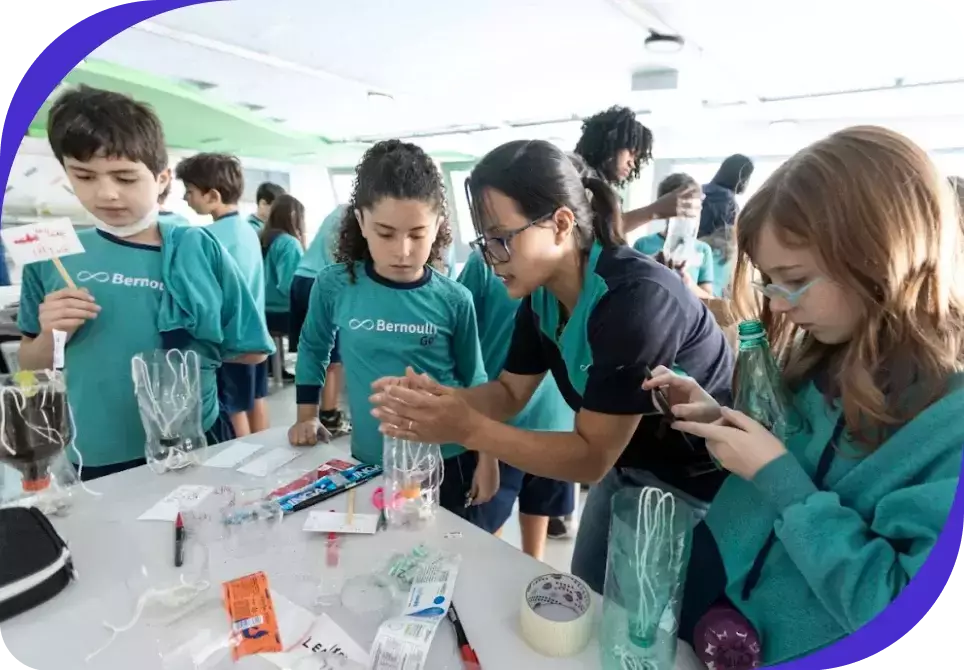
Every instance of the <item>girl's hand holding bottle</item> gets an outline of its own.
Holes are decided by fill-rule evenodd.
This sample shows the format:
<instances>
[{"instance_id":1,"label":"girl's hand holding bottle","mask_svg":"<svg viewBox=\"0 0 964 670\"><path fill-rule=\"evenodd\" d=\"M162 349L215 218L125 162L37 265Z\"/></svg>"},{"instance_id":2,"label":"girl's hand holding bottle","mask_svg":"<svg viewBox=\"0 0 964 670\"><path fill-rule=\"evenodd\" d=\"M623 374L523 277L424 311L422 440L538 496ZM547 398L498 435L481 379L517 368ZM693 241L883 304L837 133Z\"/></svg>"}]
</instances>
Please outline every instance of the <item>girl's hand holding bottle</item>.
<instances>
[{"instance_id":1,"label":"girl's hand holding bottle","mask_svg":"<svg viewBox=\"0 0 964 670\"><path fill-rule=\"evenodd\" d=\"M708 451L722 467L746 480L752 480L762 468L786 453L786 449L780 440L759 423L741 412L722 407L692 379L678 375L663 366L654 369L652 378L643 383L643 388L655 392L658 388L667 394L672 413L676 419L672 425L673 429L705 439Z\"/></svg>"}]
</instances>

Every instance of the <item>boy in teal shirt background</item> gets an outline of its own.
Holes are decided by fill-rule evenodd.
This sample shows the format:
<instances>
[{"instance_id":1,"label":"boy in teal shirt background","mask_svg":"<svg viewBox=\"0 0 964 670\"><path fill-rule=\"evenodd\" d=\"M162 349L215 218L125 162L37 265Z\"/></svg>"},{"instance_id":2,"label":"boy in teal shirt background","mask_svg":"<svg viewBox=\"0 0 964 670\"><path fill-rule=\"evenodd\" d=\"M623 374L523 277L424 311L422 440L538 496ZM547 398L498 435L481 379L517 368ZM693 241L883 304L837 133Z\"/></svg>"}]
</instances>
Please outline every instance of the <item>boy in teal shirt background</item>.
<instances>
[{"instance_id":1,"label":"boy in teal shirt background","mask_svg":"<svg viewBox=\"0 0 964 670\"><path fill-rule=\"evenodd\" d=\"M531 475L500 461L500 490L489 504L492 508L501 505L502 524L507 520L518 497L523 551L542 561L550 517L561 518L573 513L575 488L572 483ZM507 357L520 300L512 298L501 281L477 251L473 251L457 280L471 292L478 321L480 343L489 381L497 379ZM546 375L523 411L506 423L525 429L566 432L573 430L574 412L566 403L551 375Z\"/></svg>"},{"instance_id":2,"label":"boy in teal shirt background","mask_svg":"<svg viewBox=\"0 0 964 670\"><path fill-rule=\"evenodd\" d=\"M705 299L714 297L714 271L716 263L712 249L708 244L700 240L693 240L693 255L685 262L685 266L678 270L683 280L698 297ZM663 232L639 238L633 245L636 250L646 255L660 258L665 242L666 231L665 226ZM689 187L700 187L694 178L682 173L667 176L658 186L658 197L662 197L679 189Z\"/></svg>"},{"instance_id":3,"label":"boy in teal shirt background","mask_svg":"<svg viewBox=\"0 0 964 670\"><path fill-rule=\"evenodd\" d=\"M291 304L289 331L289 345L291 351L297 351L302 329L308 312L311 290L320 271L335 263L334 256L342 220L347 208L340 204L324 219L298 265L291 286L290 300ZM326 429L334 438L351 432L352 427L349 419L339 406L341 390L344 386L344 379L337 333L331 351L321 403L319 418Z\"/></svg>"},{"instance_id":4,"label":"boy in teal shirt background","mask_svg":"<svg viewBox=\"0 0 964 670\"><path fill-rule=\"evenodd\" d=\"M234 261L222 255L220 245L202 229L156 223L158 195L170 181L164 137L159 120L149 107L119 94L83 87L63 93L50 109L48 131L51 148L62 165L81 204L96 218L96 229L78 233L86 252L61 259L78 288L69 290L50 261L24 267L18 324L23 335L19 358L23 370L53 367L53 330L68 332L65 360L68 393L76 428L75 445L84 458L82 477L88 480L144 464L145 436L131 379L131 357L158 348L193 348L203 356L201 384L203 426L209 444L233 438L232 425L218 409L213 371L225 356L251 363L262 361L271 345L260 323L253 299L244 287ZM206 311L220 317L204 331L218 333L217 339L204 339L200 330L188 324L191 319L171 308L174 291L184 305L197 296L223 296L223 304L205 304ZM186 275L197 288L196 296L186 296L181 286ZM177 235L180 260L171 263L173 248L165 240Z\"/></svg>"},{"instance_id":5,"label":"boy in teal shirt background","mask_svg":"<svg viewBox=\"0 0 964 670\"><path fill-rule=\"evenodd\" d=\"M260 240L257 232L238 212L238 203L244 191L243 171L238 157L223 154L201 153L184 160L176 167L176 176L185 184L185 201L198 215L211 215L215 221L206 227L218 240L235 260L260 311L264 315L265 301L264 271ZM267 403L267 366L227 363L218 370L218 382L221 401L229 413L237 436L241 437L267 429L270 425Z\"/></svg>"},{"instance_id":6,"label":"boy in teal shirt background","mask_svg":"<svg viewBox=\"0 0 964 670\"><path fill-rule=\"evenodd\" d=\"M258 234L262 232L268 220L273 203L280 196L286 193L282 186L270 182L264 182L257 187L256 195L257 211L249 216L248 221Z\"/></svg>"}]
</instances>

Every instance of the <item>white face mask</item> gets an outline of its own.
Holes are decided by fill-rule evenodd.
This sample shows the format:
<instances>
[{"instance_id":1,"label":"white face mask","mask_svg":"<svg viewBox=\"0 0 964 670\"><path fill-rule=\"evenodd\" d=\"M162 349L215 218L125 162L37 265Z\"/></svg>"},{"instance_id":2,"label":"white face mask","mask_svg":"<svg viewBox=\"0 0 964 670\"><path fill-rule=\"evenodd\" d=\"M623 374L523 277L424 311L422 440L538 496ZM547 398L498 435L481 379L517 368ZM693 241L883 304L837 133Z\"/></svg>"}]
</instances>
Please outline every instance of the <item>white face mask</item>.
<instances>
[{"instance_id":1,"label":"white face mask","mask_svg":"<svg viewBox=\"0 0 964 670\"><path fill-rule=\"evenodd\" d=\"M157 223L159 209L159 205L155 205L148 213L145 217L126 226L119 227L108 224L98 219L95 219L95 227L102 231L119 238L128 238L138 234L146 230Z\"/></svg>"}]
</instances>

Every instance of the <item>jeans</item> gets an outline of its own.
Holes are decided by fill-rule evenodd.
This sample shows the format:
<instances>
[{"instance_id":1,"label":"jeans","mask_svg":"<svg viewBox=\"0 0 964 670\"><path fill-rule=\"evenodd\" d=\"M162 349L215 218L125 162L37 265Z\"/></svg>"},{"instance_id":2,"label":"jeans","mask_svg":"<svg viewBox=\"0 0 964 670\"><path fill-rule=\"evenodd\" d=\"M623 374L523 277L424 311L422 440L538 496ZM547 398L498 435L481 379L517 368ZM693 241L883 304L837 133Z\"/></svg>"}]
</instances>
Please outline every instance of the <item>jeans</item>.
<instances>
[{"instance_id":1,"label":"jeans","mask_svg":"<svg viewBox=\"0 0 964 670\"><path fill-rule=\"evenodd\" d=\"M705 516L708 504L664 483L647 471L632 469L618 469L614 468L597 484L591 487L580 521L571 566L572 573L587 583L588 587L603 595L605 579L613 495L623 488L656 487L679 498L693 508L695 515L694 524Z\"/></svg>"}]
</instances>

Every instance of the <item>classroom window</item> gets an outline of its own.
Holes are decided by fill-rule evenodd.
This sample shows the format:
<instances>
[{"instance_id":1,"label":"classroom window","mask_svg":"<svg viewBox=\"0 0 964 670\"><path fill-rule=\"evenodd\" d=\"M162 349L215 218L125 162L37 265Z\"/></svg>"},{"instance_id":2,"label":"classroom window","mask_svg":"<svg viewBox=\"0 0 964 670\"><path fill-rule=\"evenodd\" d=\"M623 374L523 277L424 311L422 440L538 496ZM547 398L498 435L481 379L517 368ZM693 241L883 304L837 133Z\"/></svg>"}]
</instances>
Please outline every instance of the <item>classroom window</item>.
<instances>
[{"instance_id":1,"label":"classroom window","mask_svg":"<svg viewBox=\"0 0 964 670\"><path fill-rule=\"evenodd\" d=\"M281 186L286 192L290 192L290 175L285 172L247 168L243 168L244 186L244 191L241 200L243 202L256 204L256 193L259 186L265 182L270 182Z\"/></svg>"},{"instance_id":2,"label":"classroom window","mask_svg":"<svg viewBox=\"0 0 964 670\"><path fill-rule=\"evenodd\" d=\"M346 205L350 203L353 191L355 178L355 170L329 170L331 185L338 205Z\"/></svg>"}]
</instances>

